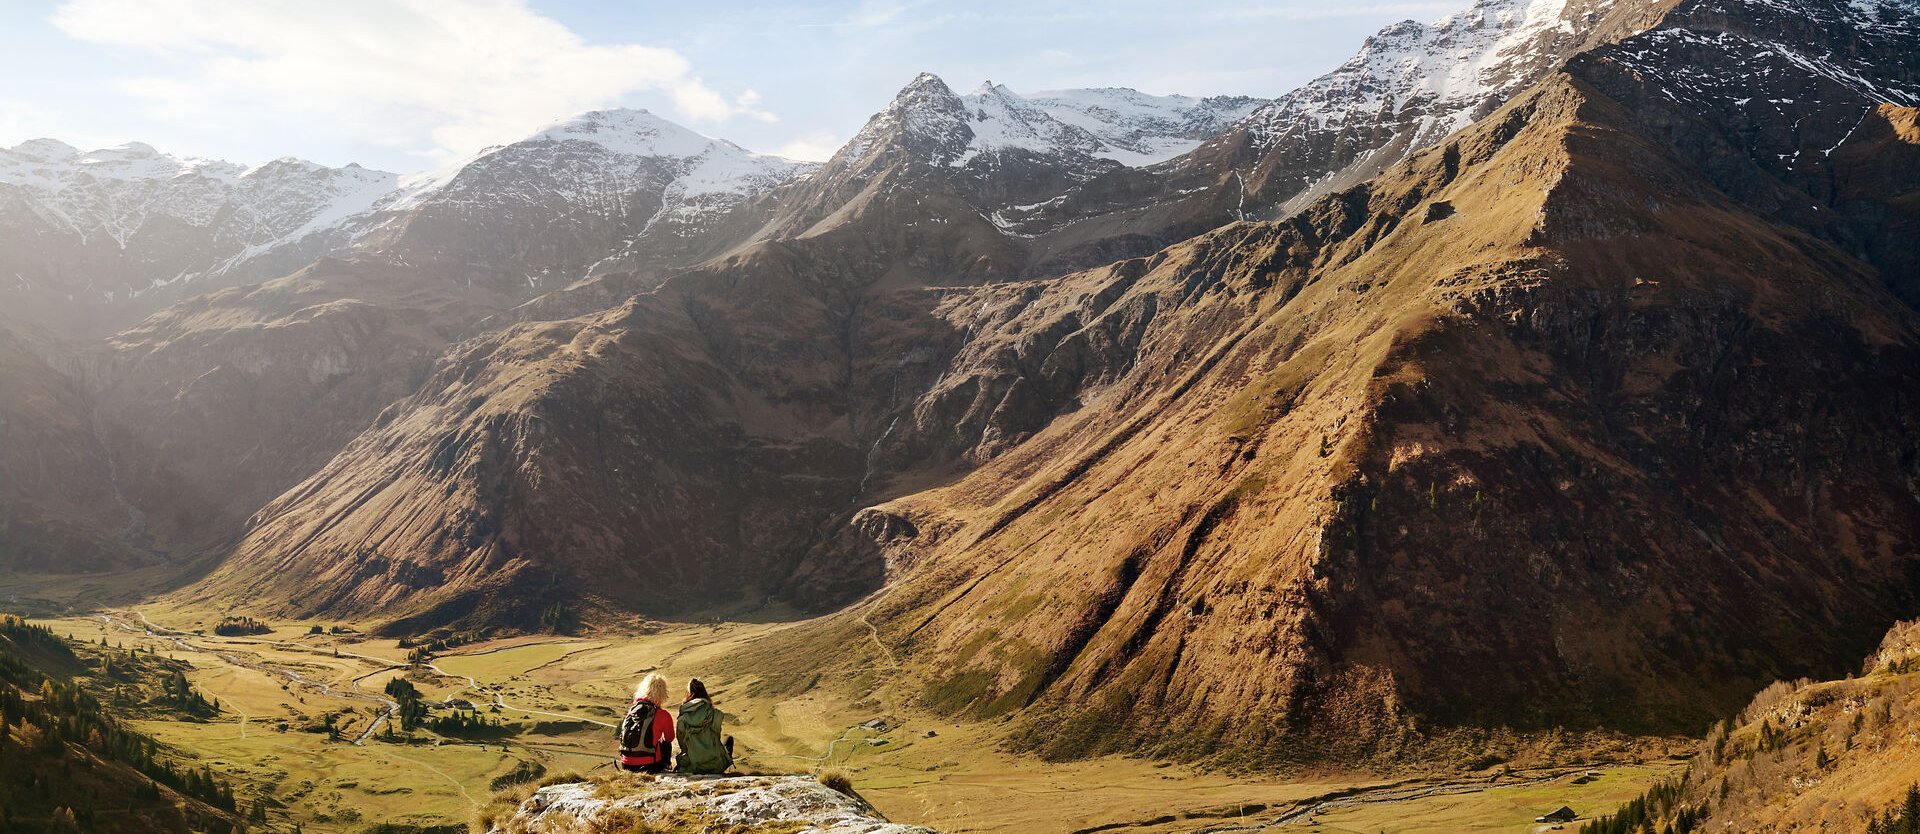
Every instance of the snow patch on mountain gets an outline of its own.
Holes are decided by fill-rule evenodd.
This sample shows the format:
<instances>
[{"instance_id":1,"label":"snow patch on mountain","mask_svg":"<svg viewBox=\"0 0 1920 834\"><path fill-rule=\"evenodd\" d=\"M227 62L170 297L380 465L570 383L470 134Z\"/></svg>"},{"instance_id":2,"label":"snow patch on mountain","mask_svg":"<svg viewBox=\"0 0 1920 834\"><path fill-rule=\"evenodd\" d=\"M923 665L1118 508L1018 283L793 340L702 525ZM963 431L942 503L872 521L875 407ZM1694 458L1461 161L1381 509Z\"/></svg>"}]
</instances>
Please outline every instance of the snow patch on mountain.
<instances>
[{"instance_id":1,"label":"snow patch on mountain","mask_svg":"<svg viewBox=\"0 0 1920 834\"><path fill-rule=\"evenodd\" d=\"M922 73L871 120L840 155L841 160L864 161L877 149L898 143L938 164L961 167L984 154L1017 150L1041 157L1112 161L1131 166L1149 165L1179 156L1255 110L1263 100L1230 96L1203 98L1176 95L1156 96L1123 87L1050 91L1028 96L988 81L966 95L956 95L938 76Z\"/></svg>"},{"instance_id":2,"label":"snow patch on mountain","mask_svg":"<svg viewBox=\"0 0 1920 834\"><path fill-rule=\"evenodd\" d=\"M1253 112L1267 100L1243 96L1218 96L1202 98L1182 95L1151 95L1128 88L1094 88L1036 92L1025 100L1061 123L1077 127L1098 138L1104 146L1094 154L1136 167L1154 164L1185 154Z\"/></svg>"},{"instance_id":3,"label":"snow patch on mountain","mask_svg":"<svg viewBox=\"0 0 1920 834\"><path fill-rule=\"evenodd\" d=\"M1473 122L1490 104L1500 102L1549 71L1581 37L1581 25L1605 12L1615 0L1583 4L1579 21L1568 15L1569 0L1480 0L1468 9L1429 24L1406 21L1387 27L1367 40L1358 54L1337 69L1260 109L1247 120L1257 147L1270 147L1298 129L1336 129L1350 122L1391 121L1413 117L1423 120L1407 146L1420 148Z\"/></svg>"},{"instance_id":4,"label":"snow patch on mountain","mask_svg":"<svg viewBox=\"0 0 1920 834\"><path fill-rule=\"evenodd\" d=\"M56 140L37 139L0 151L0 189L9 186L34 213L85 240L109 238L121 249L153 221L163 218L200 229L235 250L269 245L310 226L364 210L395 186L396 175L354 166L331 168L300 160L285 159L253 167L209 159L169 155L140 142L86 152Z\"/></svg>"},{"instance_id":5,"label":"snow patch on mountain","mask_svg":"<svg viewBox=\"0 0 1920 834\"><path fill-rule=\"evenodd\" d=\"M1791 172L1835 153L1876 108L1886 104L1920 106L1920 80L1913 72L1913 57L1920 52L1920 2L1862 0L1694 0L1674 12L1660 27L1593 52L1594 66L1623 69L1635 88L1680 105L1688 113L1711 113L1719 124L1746 124L1741 141L1761 165Z\"/></svg>"},{"instance_id":6,"label":"snow patch on mountain","mask_svg":"<svg viewBox=\"0 0 1920 834\"><path fill-rule=\"evenodd\" d=\"M274 272L319 255L384 246L400 238L410 214L432 210L444 221L486 223L489 216L522 218L528 223L580 211L621 218L636 205L660 203L647 226L666 220L681 231L812 169L815 165L752 152L724 140L707 137L642 110L593 111L553 123L521 141L488 149L445 168L405 177L352 165L336 169L289 157L255 166L166 154L140 142L85 152L57 140L37 139L0 151L0 208L14 206L13 221L55 230L82 247L116 252L130 267L129 284L81 288L80 295L122 300L210 276ZM30 275L14 283L30 287Z\"/></svg>"},{"instance_id":7,"label":"snow patch on mountain","mask_svg":"<svg viewBox=\"0 0 1920 834\"><path fill-rule=\"evenodd\" d=\"M555 151L588 155L602 166L593 176L607 181L628 182L665 161L676 169L667 190L675 196L689 198L711 195L730 195L742 198L759 193L817 166L813 164L752 152L727 141L705 136L642 110L619 109L588 112L554 123L524 139L505 146L489 148L445 168L408 177L402 181L400 191L380 210L400 212L424 203L462 179L488 176L496 167L514 164L521 158ZM598 183L575 183L588 191Z\"/></svg>"},{"instance_id":8,"label":"snow patch on mountain","mask_svg":"<svg viewBox=\"0 0 1920 834\"><path fill-rule=\"evenodd\" d=\"M1251 113L1263 101L1246 97L1199 98L1179 95L1155 96L1127 88L1099 88L1050 91L1027 97L989 81L960 99L967 113L967 124L973 135L968 147L972 154L1014 148L1045 156L1077 152L1134 167L1155 164L1186 153L1221 130Z\"/></svg>"}]
</instances>

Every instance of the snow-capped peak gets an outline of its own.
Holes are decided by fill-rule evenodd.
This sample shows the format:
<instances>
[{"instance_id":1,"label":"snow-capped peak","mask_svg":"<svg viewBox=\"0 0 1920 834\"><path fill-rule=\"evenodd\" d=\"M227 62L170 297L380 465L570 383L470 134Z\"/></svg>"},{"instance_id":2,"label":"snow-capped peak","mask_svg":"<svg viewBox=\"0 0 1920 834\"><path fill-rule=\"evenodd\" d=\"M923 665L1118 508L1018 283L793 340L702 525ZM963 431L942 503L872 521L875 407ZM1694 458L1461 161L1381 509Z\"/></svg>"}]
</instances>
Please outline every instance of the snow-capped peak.
<instances>
[{"instance_id":1,"label":"snow-capped peak","mask_svg":"<svg viewBox=\"0 0 1920 834\"><path fill-rule=\"evenodd\" d=\"M1251 112L1261 101L1242 97L1195 98L1186 96L1155 96L1124 88L1067 90L1024 96L1001 84L985 81L964 96L955 94L938 76L923 72L902 90L884 110L874 116L843 152L845 157L859 162L883 146L897 143L937 164L962 166L983 153L1018 150L1042 156L1107 159L1130 165L1150 164L1177 156Z\"/></svg>"},{"instance_id":2,"label":"snow-capped peak","mask_svg":"<svg viewBox=\"0 0 1920 834\"><path fill-rule=\"evenodd\" d=\"M1242 96L1218 96L1203 98L1180 95L1152 95L1128 88L1090 88L1039 92L1025 98L1027 102L1060 122L1080 128L1099 139L1103 147L1094 154L1133 166L1154 164L1183 154L1255 111L1265 100Z\"/></svg>"},{"instance_id":3,"label":"snow-capped peak","mask_svg":"<svg viewBox=\"0 0 1920 834\"><path fill-rule=\"evenodd\" d=\"M222 161L172 155L138 142L84 152L57 140L37 139L0 152L0 187L16 187L44 219L83 238L106 237L122 245L151 218L164 217L244 245L263 245L309 224L312 220L365 209L377 195L393 188L394 175L353 166L340 170L301 160L287 159L253 167Z\"/></svg>"},{"instance_id":4,"label":"snow-capped peak","mask_svg":"<svg viewBox=\"0 0 1920 834\"><path fill-rule=\"evenodd\" d=\"M485 188L487 182L499 179L493 169L510 168L529 156L563 154L576 161L585 160L571 183L556 183L566 193L586 185L586 178L601 182L627 182L644 170L675 168L677 191L687 194L747 193L760 191L811 168L811 164L749 151L727 140L705 136L643 109L612 109L587 112L551 123L518 142L487 149L444 168L403 178L401 193L381 209L392 212L414 207L436 193L468 181L474 187Z\"/></svg>"},{"instance_id":5,"label":"snow-capped peak","mask_svg":"<svg viewBox=\"0 0 1920 834\"><path fill-rule=\"evenodd\" d=\"M1342 66L1256 112L1248 121L1261 146L1269 146L1293 130L1335 126L1354 120L1415 118L1422 122L1408 146L1421 147L1470 123L1487 102L1502 100L1564 60L1583 36L1583 25L1604 14L1617 0L1595 0L1582 4L1576 16L1566 0L1477 0L1472 7L1429 24L1406 21L1386 27L1365 41L1360 52Z\"/></svg>"},{"instance_id":6,"label":"snow-capped peak","mask_svg":"<svg viewBox=\"0 0 1920 834\"><path fill-rule=\"evenodd\" d=\"M522 141L582 141L596 143L612 152L640 156L693 157L707 152L717 144L744 151L731 143L702 135L643 109L612 109L586 112L551 124Z\"/></svg>"},{"instance_id":7,"label":"snow-capped peak","mask_svg":"<svg viewBox=\"0 0 1920 834\"><path fill-rule=\"evenodd\" d=\"M216 275L256 277L295 267L317 256L358 249L392 250L407 258L435 258L449 239L501 239L522 234L532 240L561 224L622 237L619 245L643 249L667 235L682 241L699 236L702 223L814 167L710 138L643 110L599 110L553 122L519 141L482 151L447 168L404 178L354 165L336 169L292 157L252 166L167 154L141 142L84 152L55 140L41 138L0 151L0 198L26 209L6 217L79 253L131 265L122 284L74 287L108 301L141 296L151 290ZM565 271L606 256L590 245L557 257L560 247L503 244L502 268ZM15 285L51 288L60 276L19 276ZM434 220L414 224L424 211Z\"/></svg>"},{"instance_id":8,"label":"snow-capped peak","mask_svg":"<svg viewBox=\"0 0 1920 834\"><path fill-rule=\"evenodd\" d=\"M55 139L47 138L40 138L24 142L7 150L18 156L39 161L63 161L79 155L81 151L73 146Z\"/></svg>"},{"instance_id":9,"label":"snow-capped peak","mask_svg":"<svg viewBox=\"0 0 1920 834\"><path fill-rule=\"evenodd\" d=\"M246 167L232 163L193 157L182 157L162 153L146 143L130 142L115 147L99 149L58 159L44 160L70 166L75 171L97 179L113 179L127 181L142 181L194 175L230 182L246 171Z\"/></svg>"},{"instance_id":10,"label":"snow-capped peak","mask_svg":"<svg viewBox=\"0 0 1920 834\"><path fill-rule=\"evenodd\" d=\"M954 164L962 164L970 155L997 150L1020 149L1043 155L1056 155L1066 152L1094 155L1106 149L1105 143L1085 129L1064 122L1005 87L987 82L974 92L962 98L967 124L972 136L968 144L968 153Z\"/></svg>"}]
</instances>

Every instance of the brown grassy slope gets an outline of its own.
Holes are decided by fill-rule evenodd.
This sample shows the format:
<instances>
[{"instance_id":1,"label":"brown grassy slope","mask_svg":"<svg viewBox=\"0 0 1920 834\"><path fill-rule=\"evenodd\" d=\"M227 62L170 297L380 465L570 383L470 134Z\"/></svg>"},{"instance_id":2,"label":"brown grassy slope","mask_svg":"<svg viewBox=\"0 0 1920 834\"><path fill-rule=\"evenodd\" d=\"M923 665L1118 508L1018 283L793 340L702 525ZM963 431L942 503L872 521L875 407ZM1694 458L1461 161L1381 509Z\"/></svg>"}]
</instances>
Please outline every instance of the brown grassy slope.
<instances>
[{"instance_id":1,"label":"brown grassy slope","mask_svg":"<svg viewBox=\"0 0 1920 834\"><path fill-rule=\"evenodd\" d=\"M1230 227L1138 265L1078 275L1042 292L1035 315L1065 306L1044 300L1118 289L1105 311L1156 310L1141 336L1064 404L1077 409L952 487L911 496L884 508L925 540L887 543L921 568L879 601L874 618L937 679L924 693L931 704L987 716L1031 705L1046 752L1259 750L1270 760L1386 751L1435 724L1696 729L1771 678L1821 667L1916 605L1902 580L1913 567L1915 434L1905 393L1920 389L1913 314L1887 295L1870 269L1802 233L1758 220L1716 192L1604 96L1562 74L1376 182L1329 198L1289 223ZM1184 729L1175 740L1152 735L1168 719ZM1004 375L1044 380L1030 362Z\"/></svg>"},{"instance_id":2,"label":"brown grassy slope","mask_svg":"<svg viewBox=\"0 0 1920 834\"><path fill-rule=\"evenodd\" d=\"M1656 823L1666 823L1683 808L1705 812L1697 830L1792 832L1803 831L1865 831L1868 820L1902 801L1910 785L1920 782L1920 763L1916 763L1916 733L1920 720L1920 627L1909 621L1892 629L1858 674L1838 680L1778 682L1761 692L1737 717L1715 728L1700 745L1677 798Z\"/></svg>"}]
</instances>

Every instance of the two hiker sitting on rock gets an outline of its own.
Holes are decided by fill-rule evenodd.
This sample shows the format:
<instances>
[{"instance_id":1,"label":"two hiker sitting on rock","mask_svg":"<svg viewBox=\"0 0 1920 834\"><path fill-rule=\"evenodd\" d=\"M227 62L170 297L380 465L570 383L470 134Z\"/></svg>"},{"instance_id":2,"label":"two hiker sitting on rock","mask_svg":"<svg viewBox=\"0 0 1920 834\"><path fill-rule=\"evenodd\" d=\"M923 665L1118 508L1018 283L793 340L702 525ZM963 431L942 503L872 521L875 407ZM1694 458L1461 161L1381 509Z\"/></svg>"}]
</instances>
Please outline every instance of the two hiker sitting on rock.
<instances>
[{"instance_id":1,"label":"two hiker sitting on rock","mask_svg":"<svg viewBox=\"0 0 1920 834\"><path fill-rule=\"evenodd\" d=\"M619 745L618 766L625 771L660 773L673 763L672 746L677 737L681 748L676 767L681 773L722 774L732 766L733 739L721 735L722 713L714 706L704 684L697 679L689 680L686 700L678 708L678 724L665 708L669 690L666 680L658 674L647 674L635 689L634 699L618 729Z\"/></svg>"}]
</instances>

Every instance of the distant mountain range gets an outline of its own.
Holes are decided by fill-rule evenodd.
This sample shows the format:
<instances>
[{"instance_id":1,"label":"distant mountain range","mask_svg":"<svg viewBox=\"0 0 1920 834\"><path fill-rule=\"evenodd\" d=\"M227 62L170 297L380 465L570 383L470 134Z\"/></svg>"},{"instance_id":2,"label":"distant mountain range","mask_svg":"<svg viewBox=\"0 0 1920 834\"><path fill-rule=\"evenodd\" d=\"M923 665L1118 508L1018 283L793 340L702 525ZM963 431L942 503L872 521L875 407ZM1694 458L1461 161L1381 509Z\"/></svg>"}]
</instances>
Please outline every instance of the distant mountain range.
<instances>
[{"instance_id":1,"label":"distant mountain range","mask_svg":"<svg viewBox=\"0 0 1920 834\"><path fill-rule=\"evenodd\" d=\"M283 162L249 170L129 148L85 154L41 140L0 160L0 499L0 568L18 575L149 566L179 594L256 615L354 617L396 634L537 628L540 610L564 602L595 626L720 613L847 610L779 637L806 641L861 616L928 681L924 702L952 714L1019 719L1049 756L1138 750L1189 756L1156 722L1200 728L1183 740L1272 762L1435 756L1501 728L1693 732L1774 678L1838 670L1920 605L1919 263L1911 245L1920 226L1920 10L1905 0L1487 0L1437 23L1389 26L1328 75L1274 99L1159 97L1116 88L1021 95L991 83L962 96L931 74L913 79L825 164L760 156L635 110L588 113L424 177Z\"/></svg>"},{"instance_id":2,"label":"distant mountain range","mask_svg":"<svg viewBox=\"0 0 1920 834\"><path fill-rule=\"evenodd\" d=\"M372 250L415 261L451 258L454 266L486 270L489 280L526 282L535 295L541 282L572 281L600 262L655 263L707 254L698 242L742 202L805 174L816 166L749 152L637 109L589 112L435 171L405 177L352 165L336 169L288 157L255 167L169 155L139 143L86 152L47 138L0 150L0 231L17 244L0 255L0 274L10 273L8 305L20 320L97 328L124 326L180 298L286 274L322 256ZM1250 111L1258 102L1242 97L1149 96L1129 89L1072 90L1026 98L989 83L973 94L948 102L971 131L973 153L1017 149L1089 170L1158 162L1190 149Z\"/></svg>"}]
</instances>

